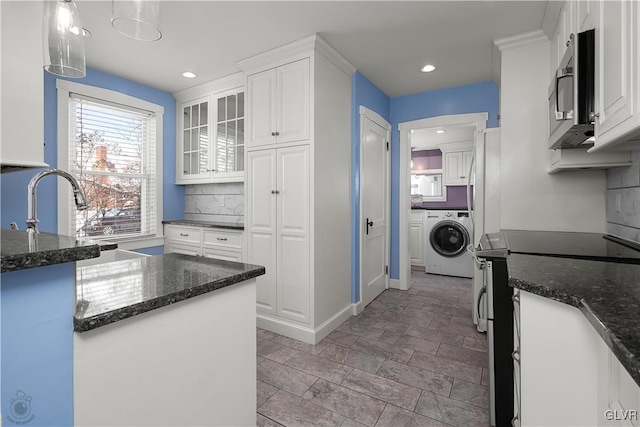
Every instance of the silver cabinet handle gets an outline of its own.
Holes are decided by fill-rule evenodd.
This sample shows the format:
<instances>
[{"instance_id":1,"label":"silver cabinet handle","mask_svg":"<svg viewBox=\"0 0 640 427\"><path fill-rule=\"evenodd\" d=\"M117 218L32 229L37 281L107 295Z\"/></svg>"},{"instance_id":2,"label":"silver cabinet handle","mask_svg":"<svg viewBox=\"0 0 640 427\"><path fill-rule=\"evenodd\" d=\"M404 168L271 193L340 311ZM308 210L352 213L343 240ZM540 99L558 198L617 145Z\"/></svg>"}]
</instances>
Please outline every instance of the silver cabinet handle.
<instances>
[{"instance_id":1,"label":"silver cabinet handle","mask_svg":"<svg viewBox=\"0 0 640 427\"><path fill-rule=\"evenodd\" d=\"M188 237L189 235L190 234L186 234L180 233L180 236L184 237Z\"/></svg>"},{"instance_id":2,"label":"silver cabinet handle","mask_svg":"<svg viewBox=\"0 0 640 427\"><path fill-rule=\"evenodd\" d=\"M279 136L279 132L277 130L275 133L276 136Z\"/></svg>"},{"instance_id":3,"label":"silver cabinet handle","mask_svg":"<svg viewBox=\"0 0 640 427\"><path fill-rule=\"evenodd\" d=\"M278 194L280 193L279 190L271 190L271 194Z\"/></svg>"},{"instance_id":4,"label":"silver cabinet handle","mask_svg":"<svg viewBox=\"0 0 640 427\"><path fill-rule=\"evenodd\" d=\"M276 132L271 132L271 136L276 136Z\"/></svg>"},{"instance_id":5,"label":"silver cabinet handle","mask_svg":"<svg viewBox=\"0 0 640 427\"><path fill-rule=\"evenodd\" d=\"M217 240L220 241L226 241L229 239L225 238L222 238L218 237Z\"/></svg>"}]
</instances>

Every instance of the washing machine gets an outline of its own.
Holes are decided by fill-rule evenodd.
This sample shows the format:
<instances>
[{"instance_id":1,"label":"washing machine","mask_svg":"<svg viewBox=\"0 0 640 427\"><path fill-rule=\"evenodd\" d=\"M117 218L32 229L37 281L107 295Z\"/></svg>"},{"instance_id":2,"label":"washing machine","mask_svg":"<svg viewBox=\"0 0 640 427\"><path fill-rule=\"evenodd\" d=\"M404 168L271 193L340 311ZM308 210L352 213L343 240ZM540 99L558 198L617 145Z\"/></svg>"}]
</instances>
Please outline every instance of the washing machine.
<instances>
[{"instance_id":1,"label":"washing machine","mask_svg":"<svg viewBox=\"0 0 640 427\"><path fill-rule=\"evenodd\" d=\"M426 243L425 254L425 271L428 273L469 278L473 277L473 257L467 250L467 246L471 244L471 239L473 235L472 223L468 211L458 210L451 210L433 211L429 210L425 213L426 217L425 238Z\"/></svg>"}]
</instances>

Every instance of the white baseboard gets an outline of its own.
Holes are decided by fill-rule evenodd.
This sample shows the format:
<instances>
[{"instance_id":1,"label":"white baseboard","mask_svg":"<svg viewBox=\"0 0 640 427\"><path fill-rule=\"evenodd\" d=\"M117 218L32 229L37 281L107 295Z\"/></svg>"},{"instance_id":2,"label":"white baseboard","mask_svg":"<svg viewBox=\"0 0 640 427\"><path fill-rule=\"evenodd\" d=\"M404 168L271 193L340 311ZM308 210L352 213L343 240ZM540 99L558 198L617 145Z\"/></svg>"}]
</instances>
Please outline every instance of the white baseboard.
<instances>
[{"instance_id":1,"label":"white baseboard","mask_svg":"<svg viewBox=\"0 0 640 427\"><path fill-rule=\"evenodd\" d=\"M365 307L361 299L359 302L355 303L352 304L352 308L353 316L357 316L359 314L363 311Z\"/></svg>"},{"instance_id":2,"label":"white baseboard","mask_svg":"<svg viewBox=\"0 0 640 427\"><path fill-rule=\"evenodd\" d=\"M411 286L411 284L407 283L403 286L399 279L389 279L389 288L394 289L399 289L402 291L410 290L409 289Z\"/></svg>"},{"instance_id":3,"label":"white baseboard","mask_svg":"<svg viewBox=\"0 0 640 427\"><path fill-rule=\"evenodd\" d=\"M316 344L324 338L352 315L352 305L349 305L337 313L321 325L314 329L306 326L291 323L285 320L270 317L257 313L257 326L263 329L283 335L309 344Z\"/></svg>"}]
</instances>

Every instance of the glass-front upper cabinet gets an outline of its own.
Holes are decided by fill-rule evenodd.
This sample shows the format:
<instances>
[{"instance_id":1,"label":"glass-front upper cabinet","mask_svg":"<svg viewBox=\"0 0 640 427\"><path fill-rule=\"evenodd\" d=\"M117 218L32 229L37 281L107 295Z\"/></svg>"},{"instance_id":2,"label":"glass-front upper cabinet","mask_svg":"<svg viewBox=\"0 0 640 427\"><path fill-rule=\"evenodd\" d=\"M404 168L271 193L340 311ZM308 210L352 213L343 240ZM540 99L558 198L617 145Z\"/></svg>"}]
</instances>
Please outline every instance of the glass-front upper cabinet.
<instances>
[{"instance_id":1,"label":"glass-front upper cabinet","mask_svg":"<svg viewBox=\"0 0 640 427\"><path fill-rule=\"evenodd\" d=\"M185 179L189 179L206 178L210 173L209 160L210 142L209 138L210 130L209 110L210 100L209 96L187 103L180 104L180 110L182 117L181 123L182 133L182 153L181 157L182 163L178 165L178 177Z\"/></svg>"},{"instance_id":2,"label":"glass-front upper cabinet","mask_svg":"<svg viewBox=\"0 0 640 427\"><path fill-rule=\"evenodd\" d=\"M176 164L176 184L189 184L244 181L245 115L245 94L244 87L237 87L233 89L214 92L209 95L178 104L178 122Z\"/></svg>"},{"instance_id":3,"label":"glass-front upper cabinet","mask_svg":"<svg viewBox=\"0 0 640 427\"><path fill-rule=\"evenodd\" d=\"M236 89L214 95L214 99L216 104L215 150L213 167L214 177L218 179L222 178L236 181L244 176L244 135L245 126L244 89Z\"/></svg>"}]
</instances>

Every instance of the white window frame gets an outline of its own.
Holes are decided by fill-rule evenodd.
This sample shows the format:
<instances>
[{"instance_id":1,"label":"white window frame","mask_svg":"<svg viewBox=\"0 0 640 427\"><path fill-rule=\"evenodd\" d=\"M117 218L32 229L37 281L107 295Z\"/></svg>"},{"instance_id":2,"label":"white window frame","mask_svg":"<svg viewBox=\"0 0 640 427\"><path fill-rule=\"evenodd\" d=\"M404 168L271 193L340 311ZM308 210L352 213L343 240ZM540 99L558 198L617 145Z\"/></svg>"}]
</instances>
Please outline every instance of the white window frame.
<instances>
[{"instance_id":1,"label":"white window frame","mask_svg":"<svg viewBox=\"0 0 640 427\"><path fill-rule=\"evenodd\" d=\"M156 127L156 201L156 231L154 236L110 238L108 242L117 243L119 248L131 250L164 245L163 226L162 222L163 216L163 171L162 167L163 131L163 121L164 107L126 94L106 89L58 79L56 83L57 90L58 160L58 168L66 171L69 170L69 107L70 93L75 93L93 98L153 112L155 113ZM69 216L74 214L71 210L71 203L72 195L71 188L66 181L58 180L58 233L64 235L74 235L74 231L69 229Z\"/></svg>"}]
</instances>

